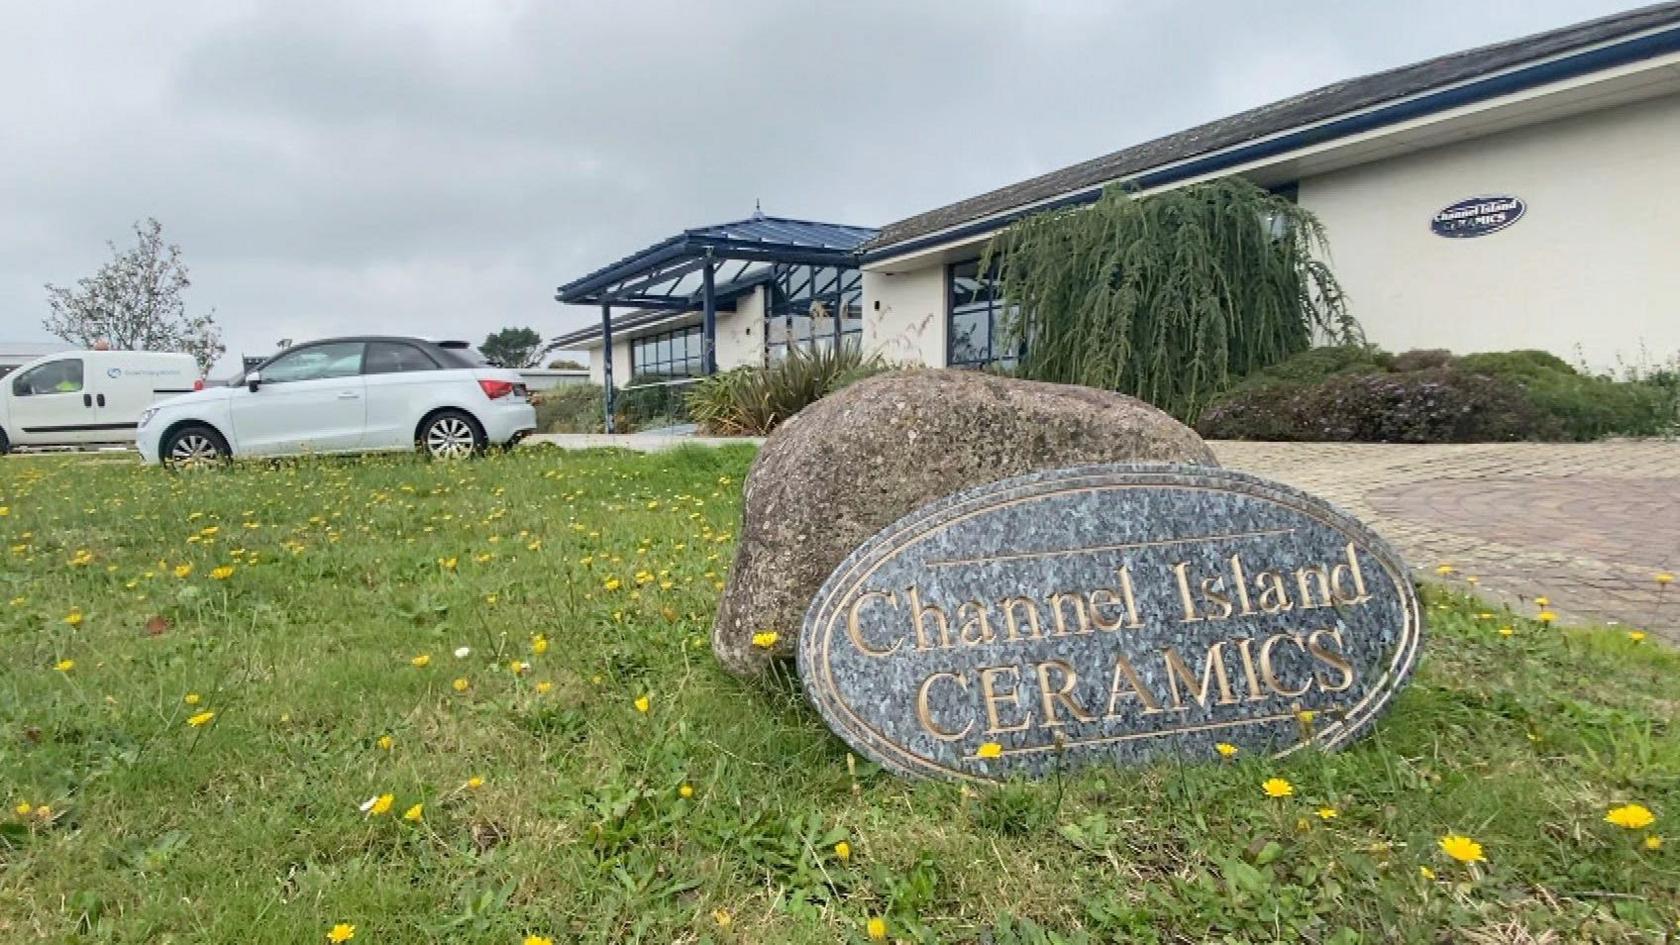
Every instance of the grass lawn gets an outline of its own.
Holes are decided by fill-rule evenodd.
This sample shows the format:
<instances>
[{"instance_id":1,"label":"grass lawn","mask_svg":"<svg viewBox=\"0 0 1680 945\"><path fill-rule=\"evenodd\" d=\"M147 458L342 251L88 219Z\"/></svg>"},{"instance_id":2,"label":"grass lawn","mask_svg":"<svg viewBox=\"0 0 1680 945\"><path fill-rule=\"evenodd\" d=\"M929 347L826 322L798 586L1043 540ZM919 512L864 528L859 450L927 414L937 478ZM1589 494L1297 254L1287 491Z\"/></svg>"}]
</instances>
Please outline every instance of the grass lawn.
<instances>
[{"instance_id":1,"label":"grass lawn","mask_svg":"<svg viewBox=\"0 0 1680 945\"><path fill-rule=\"evenodd\" d=\"M1680 655L1623 631L1550 627L1434 587L1422 669L1372 737L1335 756L1208 758L985 791L896 780L853 758L804 703L794 680L747 686L722 673L709 652L709 622L730 561L749 449L642 456L529 449L455 465L401 458L304 462L175 475L104 456L6 458L0 470L0 942L320 943L337 923L354 924L354 945L429 942L825 942L869 940L1027 942L1387 942L1666 941L1680 915ZM1633 830L1605 822L1609 809L1631 802L1650 808L1656 823ZM1468 867L1443 854L1440 837L1473 837L1487 861ZM1291 781L1293 797L1268 799L1259 786L1273 776Z\"/></svg>"}]
</instances>

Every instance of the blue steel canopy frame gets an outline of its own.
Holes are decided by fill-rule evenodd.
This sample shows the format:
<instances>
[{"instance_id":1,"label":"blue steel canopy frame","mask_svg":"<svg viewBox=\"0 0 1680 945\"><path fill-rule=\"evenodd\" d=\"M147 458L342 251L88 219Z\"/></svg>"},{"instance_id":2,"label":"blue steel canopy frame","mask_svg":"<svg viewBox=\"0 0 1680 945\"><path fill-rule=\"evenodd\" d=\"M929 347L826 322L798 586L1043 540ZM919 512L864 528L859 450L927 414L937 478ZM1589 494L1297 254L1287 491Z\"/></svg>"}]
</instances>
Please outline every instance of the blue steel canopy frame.
<instances>
[{"instance_id":1,"label":"blue steel canopy frame","mask_svg":"<svg viewBox=\"0 0 1680 945\"><path fill-rule=\"evenodd\" d=\"M703 371L707 376L716 373L716 320L718 309L732 310L740 297L758 285L774 279L778 266L796 264L857 270L857 249L877 234L876 229L766 216L757 211L748 219L713 226L690 229L557 288L554 300L564 304L600 305L603 355L605 430L614 433L612 358L612 308L681 312L699 308L703 314Z\"/></svg>"}]
</instances>

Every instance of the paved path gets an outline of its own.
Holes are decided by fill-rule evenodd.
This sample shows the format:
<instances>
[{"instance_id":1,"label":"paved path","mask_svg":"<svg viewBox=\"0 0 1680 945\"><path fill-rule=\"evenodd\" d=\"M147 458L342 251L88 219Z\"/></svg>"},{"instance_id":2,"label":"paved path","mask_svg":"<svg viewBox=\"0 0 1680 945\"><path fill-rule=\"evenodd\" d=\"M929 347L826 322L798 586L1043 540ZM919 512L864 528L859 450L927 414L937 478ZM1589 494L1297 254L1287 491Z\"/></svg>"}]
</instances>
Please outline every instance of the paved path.
<instances>
[{"instance_id":1,"label":"paved path","mask_svg":"<svg viewBox=\"0 0 1680 945\"><path fill-rule=\"evenodd\" d=\"M1640 626L1680 644L1680 582L1662 589L1653 578L1660 571L1680 572L1680 441L1610 441L1586 444L1447 445L1212 443L1222 464L1288 483L1325 498L1365 521L1396 545L1417 573L1433 578L1436 565L1450 563L1463 575L1477 576L1481 593L1533 614L1535 596L1549 596L1553 610L1567 617Z\"/></svg>"}]
</instances>

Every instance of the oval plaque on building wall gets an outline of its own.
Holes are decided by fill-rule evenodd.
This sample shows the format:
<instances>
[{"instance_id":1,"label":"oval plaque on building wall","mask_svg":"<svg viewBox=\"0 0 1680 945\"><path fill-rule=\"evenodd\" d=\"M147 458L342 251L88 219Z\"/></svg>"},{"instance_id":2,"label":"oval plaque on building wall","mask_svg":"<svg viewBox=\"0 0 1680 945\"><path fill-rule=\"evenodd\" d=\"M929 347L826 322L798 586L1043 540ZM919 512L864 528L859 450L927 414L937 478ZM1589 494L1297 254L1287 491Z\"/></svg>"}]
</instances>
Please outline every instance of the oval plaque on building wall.
<instances>
[{"instance_id":1,"label":"oval plaque on building wall","mask_svg":"<svg viewBox=\"0 0 1680 945\"><path fill-rule=\"evenodd\" d=\"M1431 230L1437 235L1449 238L1471 238L1491 234L1515 224L1526 213L1526 204L1520 198L1509 196L1478 196L1462 200L1444 208L1432 217Z\"/></svg>"},{"instance_id":2,"label":"oval plaque on building wall","mask_svg":"<svg viewBox=\"0 0 1680 945\"><path fill-rule=\"evenodd\" d=\"M832 573L808 612L799 643L799 668L807 695L832 728L859 751L900 775L987 780L1048 774L1060 765L1139 762L1166 755L1213 760L1221 742L1251 753L1287 753L1309 743L1335 749L1362 734L1410 676L1421 644L1420 614L1407 570L1396 554L1366 527L1320 500L1276 483L1215 467L1107 465L1070 468L1009 479L951 495L912 512L861 545Z\"/></svg>"}]
</instances>

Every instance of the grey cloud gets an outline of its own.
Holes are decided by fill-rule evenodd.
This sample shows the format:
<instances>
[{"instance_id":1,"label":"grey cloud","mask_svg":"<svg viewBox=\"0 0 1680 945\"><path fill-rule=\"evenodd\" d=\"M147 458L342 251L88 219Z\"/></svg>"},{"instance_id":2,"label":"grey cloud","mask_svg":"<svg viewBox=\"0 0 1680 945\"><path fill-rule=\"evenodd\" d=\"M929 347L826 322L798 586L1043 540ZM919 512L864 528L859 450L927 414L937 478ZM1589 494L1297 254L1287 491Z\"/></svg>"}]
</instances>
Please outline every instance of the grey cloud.
<instances>
[{"instance_id":1,"label":"grey cloud","mask_svg":"<svg viewBox=\"0 0 1680 945\"><path fill-rule=\"evenodd\" d=\"M505 324L528 323L551 335L592 315L561 311L551 300L553 285L685 227L744 216L760 198L768 212L874 225L1328 81L1609 12L1626 4L1587 0L1484 4L1256 3L953 2L483 3L473 3L136 5L131 9L49 4L18 9L0 54L0 336L38 338L45 281L67 282L91 270L133 219L155 214L184 249L196 279L191 306L218 308L234 350L261 351L277 339L363 328L478 337Z\"/></svg>"}]
</instances>

